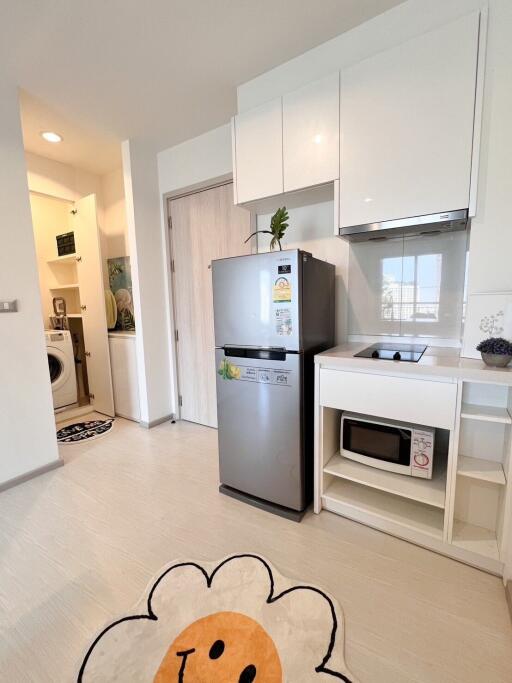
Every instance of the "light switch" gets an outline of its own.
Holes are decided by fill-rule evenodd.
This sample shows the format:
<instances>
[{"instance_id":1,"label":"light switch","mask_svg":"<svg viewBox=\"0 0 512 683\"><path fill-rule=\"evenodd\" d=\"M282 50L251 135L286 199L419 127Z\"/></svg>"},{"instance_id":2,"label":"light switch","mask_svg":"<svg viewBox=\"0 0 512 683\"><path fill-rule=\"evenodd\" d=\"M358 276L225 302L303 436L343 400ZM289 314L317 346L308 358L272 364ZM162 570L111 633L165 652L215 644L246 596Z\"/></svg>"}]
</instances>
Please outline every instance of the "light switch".
<instances>
[{"instance_id":1,"label":"light switch","mask_svg":"<svg viewBox=\"0 0 512 683\"><path fill-rule=\"evenodd\" d=\"M9 301L0 301L0 313L15 312L17 311L17 300L13 300Z\"/></svg>"}]
</instances>

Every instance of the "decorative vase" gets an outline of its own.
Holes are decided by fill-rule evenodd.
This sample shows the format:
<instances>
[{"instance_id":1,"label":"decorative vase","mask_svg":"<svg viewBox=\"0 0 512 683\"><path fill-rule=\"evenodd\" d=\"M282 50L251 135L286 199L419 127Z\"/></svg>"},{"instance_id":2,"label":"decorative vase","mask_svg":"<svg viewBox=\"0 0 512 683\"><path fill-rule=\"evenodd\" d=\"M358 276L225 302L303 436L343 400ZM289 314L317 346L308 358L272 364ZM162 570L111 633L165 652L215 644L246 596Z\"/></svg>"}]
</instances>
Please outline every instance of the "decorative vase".
<instances>
[{"instance_id":1,"label":"decorative vase","mask_svg":"<svg viewBox=\"0 0 512 683\"><path fill-rule=\"evenodd\" d=\"M481 352L482 359L486 365L494 367L505 367L509 364L512 359L512 355L499 354L487 353Z\"/></svg>"}]
</instances>

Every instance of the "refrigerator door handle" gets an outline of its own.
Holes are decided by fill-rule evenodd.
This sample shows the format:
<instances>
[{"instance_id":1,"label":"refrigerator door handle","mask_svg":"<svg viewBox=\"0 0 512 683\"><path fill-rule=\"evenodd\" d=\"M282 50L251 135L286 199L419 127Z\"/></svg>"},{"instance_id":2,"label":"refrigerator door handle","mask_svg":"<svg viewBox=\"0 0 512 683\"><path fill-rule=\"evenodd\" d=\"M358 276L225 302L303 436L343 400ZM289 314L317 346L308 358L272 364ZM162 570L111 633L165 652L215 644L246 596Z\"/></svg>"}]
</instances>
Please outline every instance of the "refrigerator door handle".
<instances>
[{"instance_id":1,"label":"refrigerator door handle","mask_svg":"<svg viewBox=\"0 0 512 683\"><path fill-rule=\"evenodd\" d=\"M224 355L227 357L248 358L266 360L285 361L287 353L285 348L251 348L247 347L225 346L224 349Z\"/></svg>"}]
</instances>

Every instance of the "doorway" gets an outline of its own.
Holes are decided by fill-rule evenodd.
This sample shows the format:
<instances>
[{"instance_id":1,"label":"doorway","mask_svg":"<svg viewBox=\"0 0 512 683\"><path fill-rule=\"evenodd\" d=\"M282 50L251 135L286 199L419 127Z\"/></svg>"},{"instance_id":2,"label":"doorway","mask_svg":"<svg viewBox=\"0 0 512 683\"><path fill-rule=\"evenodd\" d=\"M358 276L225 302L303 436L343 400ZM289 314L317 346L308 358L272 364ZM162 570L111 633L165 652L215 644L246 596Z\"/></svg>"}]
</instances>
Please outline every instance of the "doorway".
<instances>
[{"instance_id":1,"label":"doorway","mask_svg":"<svg viewBox=\"0 0 512 683\"><path fill-rule=\"evenodd\" d=\"M110 416L114 416L114 409L106 317L99 229L97 215L96 197L93 193L74 202L31 191L30 198L38 268L43 320L45 325L49 368L55 410L63 417L63 412L79 408L90 409Z\"/></svg>"},{"instance_id":2,"label":"doorway","mask_svg":"<svg viewBox=\"0 0 512 683\"><path fill-rule=\"evenodd\" d=\"M250 244L245 242L251 231L251 215L249 211L233 204L233 183L229 182L179 197L167 199L167 208L169 219L171 259L179 400L179 411L181 419L217 428L215 353L211 267L212 260L252 253Z\"/></svg>"}]
</instances>

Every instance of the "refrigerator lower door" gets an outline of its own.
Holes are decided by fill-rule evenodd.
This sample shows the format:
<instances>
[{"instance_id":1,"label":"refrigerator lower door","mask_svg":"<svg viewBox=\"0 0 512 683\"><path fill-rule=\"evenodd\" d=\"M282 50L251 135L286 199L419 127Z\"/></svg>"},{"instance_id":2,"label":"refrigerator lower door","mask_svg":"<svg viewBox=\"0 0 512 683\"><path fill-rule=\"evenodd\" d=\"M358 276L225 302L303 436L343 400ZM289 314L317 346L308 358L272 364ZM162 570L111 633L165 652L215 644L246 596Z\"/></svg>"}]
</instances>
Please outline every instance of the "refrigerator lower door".
<instances>
[{"instance_id":1,"label":"refrigerator lower door","mask_svg":"<svg viewBox=\"0 0 512 683\"><path fill-rule=\"evenodd\" d=\"M273 353L272 358L280 356L281 360L274 360L231 355L227 355L223 349L216 349L219 454L221 483L244 493L293 510L303 510L305 503L304 468L301 409L303 358L301 354Z\"/></svg>"}]
</instances>

